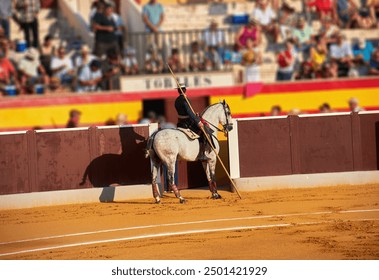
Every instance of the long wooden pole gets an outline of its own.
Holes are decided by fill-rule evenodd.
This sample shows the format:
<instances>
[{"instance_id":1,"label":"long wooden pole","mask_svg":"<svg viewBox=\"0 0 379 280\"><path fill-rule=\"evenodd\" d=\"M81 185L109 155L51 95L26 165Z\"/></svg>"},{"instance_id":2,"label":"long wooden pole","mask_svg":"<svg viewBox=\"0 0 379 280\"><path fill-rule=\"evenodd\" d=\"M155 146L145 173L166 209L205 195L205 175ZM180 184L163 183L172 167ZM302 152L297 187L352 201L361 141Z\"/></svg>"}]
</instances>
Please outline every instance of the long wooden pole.
<instances>
[{"instance_id":1,"label":"long wooden pole","mask_svg":"<svg viewBox=\"0 0 379 280\"><path fill-rule=\"evenodd\" d=\"M216 150L212 143L211 139L210 139L208 134L205 130L204 127L200 127L200 128L205 136L213 151L216 155L217 158L221 164L231 183L233 187L237 193L240 199L242 199L241 194L240 194L238 189L234 182L230 176L226 168ZM192 107L191 104L187 98L186 94L183 91L178 80L172 70L168 64L167 65L167 66L173 77L176 82L177 85L185 99L189 106L192 112L195 114L195 112Z\"/></svg>"}]
</instances>

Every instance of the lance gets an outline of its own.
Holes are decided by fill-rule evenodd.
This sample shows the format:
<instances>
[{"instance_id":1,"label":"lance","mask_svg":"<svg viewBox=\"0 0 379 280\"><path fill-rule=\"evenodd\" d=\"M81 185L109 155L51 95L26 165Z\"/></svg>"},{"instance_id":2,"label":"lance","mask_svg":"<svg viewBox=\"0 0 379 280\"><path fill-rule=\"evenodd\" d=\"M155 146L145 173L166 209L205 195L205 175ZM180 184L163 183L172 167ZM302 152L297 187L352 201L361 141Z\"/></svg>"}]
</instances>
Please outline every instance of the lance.
<instances>
[{"instance_id":1,"label":"lance","mask_svg":"<svg viewBox=\"0 0 379 280\"><path fill-rule=\"evenodd\" d=\"M237 187L232 179L229 174L229 173L226 168L212 143L212 142L205 130L204 127L201 126L200 128L205 136L207 140L207 141L215 154L220 163L228 177L234 189L237 193L240 199L242 199L242 198ZM166 63L167 66L177 85L185 99L185 100L189 106L189 107L194 114L196 114L189 101L186 95L183 91L178 80L172 70L168 63Z\"/></svg>"}]
</instances>

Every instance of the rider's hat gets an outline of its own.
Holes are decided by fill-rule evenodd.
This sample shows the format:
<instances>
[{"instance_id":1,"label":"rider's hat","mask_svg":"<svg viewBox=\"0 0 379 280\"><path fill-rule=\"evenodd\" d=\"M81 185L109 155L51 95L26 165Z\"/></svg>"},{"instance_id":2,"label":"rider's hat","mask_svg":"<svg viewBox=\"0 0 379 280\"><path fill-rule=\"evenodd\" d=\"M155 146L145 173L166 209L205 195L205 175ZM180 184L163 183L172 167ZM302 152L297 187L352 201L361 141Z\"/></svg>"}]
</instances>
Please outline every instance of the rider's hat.
<instances>
[{"instance_id":1,"label":"rider's hat","mask_svg":"<svg viewBox=\"0 0 379 280\"><path fill-rule=\"evenodd\" d=\"M182 90L185 94L186 90L186 87L188 87L184 84L179 84L179 86L175 88L177 89L179 94L183 93L182 92Z\"/></svg>"}]
</instances>

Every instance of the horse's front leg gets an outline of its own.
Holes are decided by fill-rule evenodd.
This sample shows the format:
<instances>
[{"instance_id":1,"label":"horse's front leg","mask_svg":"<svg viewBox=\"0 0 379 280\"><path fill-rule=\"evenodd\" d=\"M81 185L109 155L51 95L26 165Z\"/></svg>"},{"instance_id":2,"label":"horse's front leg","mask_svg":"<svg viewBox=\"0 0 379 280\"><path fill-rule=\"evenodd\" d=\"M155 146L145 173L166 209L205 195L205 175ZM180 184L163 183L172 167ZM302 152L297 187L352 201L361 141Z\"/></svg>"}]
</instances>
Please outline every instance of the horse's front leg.
<instances>
[{"instance_id":1,"label":"horse's front leg","mask_svg":"<svg viewBox=\"0 0 379 280\"><path fill-rule=\"evenodd\" d=\"M177 161L172 161L174 162L169 163L167 167L167 177L169 186L174 193L177 198L179 198L180 203L185 203L185 199L181 196L180 192L177 187L175 183L175 171L176 173L175 166L175 162Z\"/></svg>"},{"instance_id":2,"label":"horse's front leg","mask_svg":"<svg viewBox=\"0 0 379 280\"><path fill-rule=\"evenodd\" d=\"M209 189L212 194L212 199L219 199L222 197L218 194L217 190L217 186L215 178L216 158L214 158L202 163L205 171L209 186Z\"/></svg>"}]
</instances>

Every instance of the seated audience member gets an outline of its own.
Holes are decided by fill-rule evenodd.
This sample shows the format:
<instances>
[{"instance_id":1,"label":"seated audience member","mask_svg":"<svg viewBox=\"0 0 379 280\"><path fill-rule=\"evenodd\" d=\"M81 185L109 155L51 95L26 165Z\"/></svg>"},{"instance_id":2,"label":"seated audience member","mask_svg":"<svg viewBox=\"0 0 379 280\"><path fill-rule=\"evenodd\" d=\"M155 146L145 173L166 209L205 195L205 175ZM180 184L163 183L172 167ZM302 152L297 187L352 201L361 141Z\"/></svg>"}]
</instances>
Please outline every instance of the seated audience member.
<instances>
[{"instance_id":1,"label":"seated audience member","mask_svg":"<svg viewBox=\"0 0 379 280\"><path fill-rule=\"evenodd\" d=\"M184 72L185 70L185 68L182 62L181 61L179 54L179 50L177 48L173 48L171 51L171 55L168 57L168 61L167 62L170 67L174 73L177 72Z\"/></svg>"},{"instance_id":2,"label":"seated audience member","mask_svg":"<svg viewBox=\"0 0 379 280\"><path fill-rule=\"evenodd\" d=\"M358 15L358 8L356 4L353 0L336 0L335 7L336 12L338 19L339 27L342 28L351 28L352 24L352 23L356 18Z\"/></svg>"},{"instance_id":3,"label":"seated audience member","mask_svg":"<svg viewBox=\"0 0 379 280\"><path fill-rule=\"evenodd\" d=\"M365 111L365 109L359 106L359 102L357 98L353 97L348 100L348 104L351 112L356 112Z\"/></svg>"},{"instance_id":4,"label":"seated audience member","mask_svg":"<svg viewBox=\"0 0 379 280\"><path fill-rule=\"evenodd\" d=\"M375 49L370 60L369 65L369 75L379 76L379 49Z\"/></svg>"},{"instance_id":5,"label":"seated audience member","mask_svg":"<svg viewBox=\"0 0 379 280\"><path fill-rule=\"evenodd\" d=\"M318 34L319 36L323 36L325 39L328 47L332 44L336 42L336 38L335 37L337 33L338 35L339 30L338 26L334 24L333 23L332 19L328 17L325 17L321 22L321 26L319 31Z\"/></svg>"},{"instance_id":6,"label":"seated audience member","mask_svg":"<svg viewBox=\"0 0 379 280\"><path fill-rule=\"evenodd\" d=\"M349 71L353 56L352 51L350 44L340 32L336 36L336 43L331 45L330 48L330 55L331 61L333 61L337 63L338 67L338 76L341 77L346 77Z\"/></svg>"},{"instance_id":7,"label":"seated audience member","mask_svg":"<svg viewBox=\"0 0 379 280\"><path fill-rule=\"evenodd\" d=\"M66 128L74 128L79 126L79 124L81 116L82 113L79 110L75 109L71 109L69 113L69 119L66 125Z\"/></svg>"},{"instance_id":8,"label":"seated audience member","mask_svg":"<svg viewBox=\"0 0 379 280\"><path fill-rule=\"evenodd\" d=\"M310 58L312 65L313 71L316 73L321 71L322 69L322 65L326 62L328 55L328 51L326 41L324 36L316 36L316 44L310 48Z\"/></svg>"},{"instance_id":9,"label":"seated audience member","mask_svg":"<svg viewBox=\"0 0 379 280\"><path fill-rule=\"evenodd\" d=\"M255 46L259 46L261 42L261 30L258 23L255 19L251 18L250 19L248 23L248 24L240 28L240 29L236 35L236 44L242 49L246 48L246 43L247 39L252 39Z\"/></svg>"},{"instance_id":10,"label":"seated audience member","mask_svg":"<svg viewBox=\"0 0 379 280\"><path fill-rule=\"evenodd\" d=\"M14 86L17 88L19 87L18 83L18 79L17 72L11 61L6 57L4 52L2 48L0 48L0 90L4 95L6 92L6 87L9 86Z\"/></svg>"},{"instance_id":11,"label":"seated audience member","mask_svg":"<svg viewBox=\"0 0 379 280\"><path fill-rule=\"evenodd\" d=\"M256 5L254 9L253 8L252 16L260 25L263 33L265 33L271 35L275 44L278 42L279 34L279 28L277 23L276 22L277 15L276 14L270 6L268 5L267 0L258 0Z\"/></svg>"},{"instance_id":12,"label":"seated audience member","mask_svg":"<svg viewBox=\"0 0 379 280\"><path fill-rule=\"evenodd\" d=\"M282 112L281 106L277 105L275 105L271 107L270 115L273 116L279 116L283 113Z\"/></svg>"},{"instance_id":13,"label":"seated audience member","mask_svg":"<svg viewBox=\"0 0 379 280\"><path fill-rule=\"evenodd\" d=\"M102 67L103 81L102 89L109 90L120 90L121 86L120 82L120 78L122 74L122 65L117 50L110 50L107 54L107 59L102 63Z\"/></svg>"},{"instance_id":14,"label":"seated audience member","mask_svg":"<svg viewBox=\"0 0 379 280\"><path fill-rule=\"evenodd\" d=\"M323 64L321 68L321 72L318 73L318 78L331 79L339 78L338 77L338 65L337 63L332 61L332 62L329 63L329 62Z\"/></svg>"},{"instance_id":15,"label":"seated audience member","mask_svg":"<svg viewBox=\"0 0 379 280\"><path fill-rule=\"evenodd\" d=\"M93 60L97 59L98 58L94 55L90 53L90 50L88 46L86 45L81 46L81 47L79 55L75 57L74 61L74 65L77 71L77 74L80 74L81 69L90 64Z\"/></svg>"},{"instance_id":16,"label":"seated audience member","mask_svg":"<svg viewBox=\"0 0 379 280\"><path fill-rule=\"evenodd\" d=\"M286 2L283 2L283 3L279 11L278 17L280 34L282 38L284 41L288 39L292 38L292 31L296 24L296 14L295 9Z\"/></svg>"},{"instance_id":17,"label":"seated audience member","mask_svg":"<svg viewBox=\"0 0 379 280\"><path fill-rule=\"evenodd\" d=\"M242 55L242 65L245 66L245 82L249 83L250 82L254 82L261 81L260 70L260 66L262 62L262 56L258 48L255 48L254 45L253 41L251 39L247 39L246 46L247 46Z\"/></svg>"},{"instance_id":18,"label":"seated audience member","mask_svg":"<svg viewBox=\"0 0 379 280\"><path fill-rule=\"evenodd\" d=\"M242 54L239 46L236 42L231 49L227 48L224 55L224 65L226 69L228 69L232 68L233 65L241 64L242 58Z\"/></svg>"},{"instance_id":19,"label":"seated audience member","mask_svg":"<svg viewBox=\"0 0 379 280\"><path fill-rule=\"evenodd\" d=\"M145 69L146 73L151 74L155 74L162 73L164 69L164 64L161 53L159 51L156 45L152 44L147 52L145 56Z\"/></svg>"},{"instance_id":20,"label":"seated audience member","mask_svg":"<svg viewBox=\"0 0 379 280\"><path fill-rule=\"evenodd\" d=\"M372 43L361 38L358 38L354 43L352 47L352 52L354 57L353 60L354 63L360 76L364 76L368 74L370 60L374 51L374 48Z\"/></svg>"},{"instance_id":21,"label":"seated audience member","mask_svg":"<svg viewBox=\"0 0 379 280\"><path fill-rule=\"evenodd\" d=\"M78 80L78 87L77 92L92 92L97 91L101 89L100 84L102 80L101 63L100 61L96 60L92 60L89 65L85 65L79 75Z\"/></svg>"},{"instance_id":22,"label":"seated audience member","mask_svg":"<svg viewBox=\"0 0 379 280\"><path fill-rule=\"evenodd\" d=\"M45 85L49 84L49 78L46 72L39 59L39 54L37 50L38 49L30 48L26 52L24 57L20 61L18 67L20 74L21 85L25 85L25 89L27 93L34 93L34 86L37 84L45 84Z\"/></svg>"},{"instance_id":23,"label":"seated audience member","mask_svg":"<svg viewBox=\"0 0 379 280\"><path fill-rule=\"evenodd\" d=\"M372 21L373 25L372 27L375 28L379 28L379 0L366 0L366 4L368 9L369 15Z\"/></svg>"},{"instance_id":24,"label":"seated audience member","mask_svg":"<svg viewBox=\"0 0 379 280\"><path fill-rule=\"evenodd\" d=\"M224 31L218 28L218 24L216 20L212 20L210 24L209 28L206 29L202 35L202 45L204 45L205 49L207 49L212 46L215 47L219 55L219 57L223 58L224 54L225 42L225 36Z\"/></svg>"},{"instance_id":25,"label":"seated audience member","mask_svg":"<svg viewBox=\"0 0 379 280\"><path fill-rule=\"evenodd\" d=\"M295 78L297 80L302 80L311 79L315 78L314 71L313 73L312 62L311 64L310 60L304 60L300 65L299 71L296 73Z\"/></svg>"},{"instance_id":26,"label":"seated audience member","mask_svg":"<svg viewBox=\"0 0 379 280\"><path fill-rule=\"evenodd\" d=\"M122 113L118 113L116 117L116 125L121 125L119 126L126 125L128 124L128 117L127 115Z\"/></svg>"},{"instance_id":27,"label":"seated audience member","mask_svg":"<svg viewBox=\"0 0 379 280\"><path fill-rule=\"evenodd\" d=\"M334 111L330 108L332 107L328 104L330 103L325 103L327 102L323 103L324 104L320 105L319 109L320 113L331 113Z\"/></svg>"},{"instance_id":28,"label":"seated audience member","mask_svg":"<svg viewBox=\"0 0 379 280\"><path fill-rule=\"evenodd\" d=\"M278 55L277 57L278 67L276 79L278 81L288 81L292 79L293 71L294 73L294 68L297 57L297 53L294 47L294 42L292 39L288 39L285 43L285 50L281 51Z\"/></svg>"},{"instance_id":29,"label":"seated audience member","mask_svg":"<svg viewBox=\"0 0 379 280\"><path fill-rule=\"evenodd\" d=\"M125 51L126 54L121 63L122 63L123 69L124 74L129 75L134 75L139 73L139 65L136 56L136 52L134 48L128 47Z\"/></svg>"},{"instance_id":30,"label":"seated audience member","mask_svg":"<svg viewBox=\"0 0 379 280\"><path fill-rule=\"evenodd\" d=\"M310 49L312 45L313 37L313 31L310 25L307 24L304 17L300 17L297 22L296 28L294 28L293 33L293 37L295 41L297 48L298 51L302 53L305 57L306 58L308 58Z\"/></svg>"},{"instance_id":31,"label":"seated audience member","mask_svg":"<svg viewBox=\"0 0 379 280\"><path fill-rule=\"evenodd\" d=\"M190 71L194 71L195 72L200 71L204 71L205 69L205 55L204 51L200 49L199 43L196 41L195 41L191 43L191 49L190 56L189 67Z\"/></svg>"},{"instance_id":32,"label":"seated audience member","mask_svg":"<svg viewBox=\"0 0 379 280\"><path fill-rule=\"evenodd\" d=\"M50 69L52 57L56 55L56 48L52 41L52 36L50 35L46 35L42 44L40 47L40 60L42 65L45 69L47 74L51 77L52 73L51 68Z\"/></svg>"},{"instance_id":33,"label":"seated audience member","mask_svg":"<svg viewBox=\"0 0 379 280\"><path fill-rule=\"evenodd\" d=\"M75 70L72 61L70 57L66 55L66 51L64 47L60 45L57 52L57 56L52 57L51 65L51 69L53 76L59 78L60 81L63 86L68 86L73 87L75 80Z\"/></svg>"},{"instance_id":34,"label":"seated audience member","mask_svg":"<svg viewBox=\"0 0 379 280\"><path fill-rule=\"evenodd\" d=\"M318 19L322 21L325 17L329 16L330 18L334 19L336 18L334 4L332 0L308 0L307 2L307 6L310 8L315 7L317 15L318 15Z\"/></svg>"},{"instance_id":35,"label":"seated audience member","mask_svg":"<svg viewBox=\"0 0 379 280\"><path fill-rule=\"evenodd\" d=\"M205 70L207 71L220 70L222 66L222 62L216 47L214 46L210 46L206 52L205 55Z\"/></svg>"}]
</instances>

